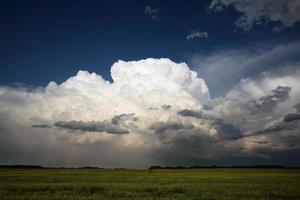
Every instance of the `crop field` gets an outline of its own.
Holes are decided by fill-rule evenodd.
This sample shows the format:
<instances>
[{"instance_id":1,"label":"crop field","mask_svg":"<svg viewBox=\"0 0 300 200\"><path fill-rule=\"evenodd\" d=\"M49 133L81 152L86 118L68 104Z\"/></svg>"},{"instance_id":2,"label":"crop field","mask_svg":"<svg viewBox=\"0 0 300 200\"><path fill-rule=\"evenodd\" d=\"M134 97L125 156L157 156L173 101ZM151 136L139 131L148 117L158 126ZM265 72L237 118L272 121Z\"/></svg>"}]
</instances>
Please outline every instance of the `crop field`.
<instances>
[{"instance_id":1,"label":"crop field","mask_svg":"<svg viewBox=\"0 0 300 200\"><path fill-rule=\"evenodd\" d=\"M41 200L54 199L60 200L67 199L73 200L86 199L126 199L130 200L139 199L168 199L219 200L239 200L243 199L268 200L295 200L300 199L300 170L294 169L225 169L176 169L169 170L165 169L147 170L115 169L0 169L0 200L37 199Z\"/></svg>"}]
</instances>

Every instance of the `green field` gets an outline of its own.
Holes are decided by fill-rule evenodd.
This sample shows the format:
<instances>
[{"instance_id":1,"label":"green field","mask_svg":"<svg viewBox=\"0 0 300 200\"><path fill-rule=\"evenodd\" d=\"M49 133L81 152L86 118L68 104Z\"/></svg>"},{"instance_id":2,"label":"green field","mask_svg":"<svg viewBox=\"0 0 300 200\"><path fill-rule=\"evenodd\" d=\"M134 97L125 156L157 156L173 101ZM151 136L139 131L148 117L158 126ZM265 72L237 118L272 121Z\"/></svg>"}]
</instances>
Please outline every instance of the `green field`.
<instances>
[{"instance_id":1,"label":"green field","mask_svg":"<svg viewBox=\"0 0 300 200\"><path fill-rule=\"evenodd\" d=\"M250 199L261 200L265 199L272 200L280 199L285 200L295 200L300 199L300 170L294 169L196 169L174 170L140 170L118 169L113 170L103 169L0 169L0 200L37 199L45 200L50 199L70 199L74 200L81 199L126 199L130 200L137 199L180 199L209 200L220 199L233 200Z\"/></svg>"}]
</instances>

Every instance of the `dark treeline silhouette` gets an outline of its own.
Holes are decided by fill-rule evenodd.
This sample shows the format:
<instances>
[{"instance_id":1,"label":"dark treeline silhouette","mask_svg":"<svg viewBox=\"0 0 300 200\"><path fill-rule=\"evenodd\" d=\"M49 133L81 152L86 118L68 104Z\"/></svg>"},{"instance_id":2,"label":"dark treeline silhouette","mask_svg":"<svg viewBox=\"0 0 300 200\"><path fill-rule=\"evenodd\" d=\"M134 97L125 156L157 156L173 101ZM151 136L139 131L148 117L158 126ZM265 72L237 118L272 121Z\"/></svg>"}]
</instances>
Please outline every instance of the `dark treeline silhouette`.
<instances>
[{"instance_id":1,"label":"dark treeline silhouette","mask_svg":"<svg viewBox=\"0 0 300 200\"><path fill-rule=\"evenodd\" d=\"M41 169L45 168L45 167L34 165L0 165L0 169L2 168L6 168L19 169L17 168L24 169Z\"/></svg>"},{"instance_id":2,"label":"dark treeline silhouette","mask_svg":"<svg viewBox=\"0 0 300 200\"><path fill-rule=\"evenodd\" d=\"M164 166L166 167L158 166L152 166L149 168L150 170L155 169L201 169L205 168L203 169L224 168L282 168L300 168L298 167L289 167L281 165L242 165L224 166L220 166L212 165L210 166L192 166L188 167L184 166Z\"/></svg>"},{"instance_id":3,"label":"dark treeline silhouette","mask_svg":"<svg viewBox=\"0 0 300 200\"><path fill-rule=\"evenodd\" d=\"M0 169L108 169L123 170L127 168L106 168L94 166L90 166L74 167L47 167L36 165L0 165Z\"/></svg>"},{"instance_id":4,"label":"dark treeline silhouette","mask_svg":"<svg viewBox=\"0 0 300 200\"><path fill-rule=\"evenodd\" d=\"M4 169L73 169L74 168L63 167L47 167L35 165L0 165L0 170L1 168ZM85 166L83 167L74 167L75 170L76 169L105 169L103 168L97 167Z\"/></svg>"},{"instance_id":5,"label":"dark treeline silhouette","mask_svg":"<svg viewBox=\"0 0 300 200\"><path fill-rule=\"evenodd\" d=\"M152 166L148 168L149 170L162 169L205 169L224 168L277 168L282 169L286 168L291 169L291 168L296 169L300 169L300 166L293 166L273 165L242 165L224 166L209 165L207 166L189 166L191 167L183 166ZM35 165L0 165L0 169L111 169L120 170L124 170L127 168L105 168L92 166L74 167L47 167Z\"/></svg>"}]
</instances>

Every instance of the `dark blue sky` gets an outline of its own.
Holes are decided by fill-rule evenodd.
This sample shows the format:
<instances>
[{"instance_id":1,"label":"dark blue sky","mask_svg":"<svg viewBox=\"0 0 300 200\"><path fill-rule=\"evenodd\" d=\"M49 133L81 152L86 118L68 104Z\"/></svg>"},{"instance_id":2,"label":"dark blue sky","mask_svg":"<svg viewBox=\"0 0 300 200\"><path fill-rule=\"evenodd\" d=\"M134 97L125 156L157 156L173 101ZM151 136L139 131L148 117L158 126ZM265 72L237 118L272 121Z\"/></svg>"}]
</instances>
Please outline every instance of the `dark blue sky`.
<instances>
[{"instance_id":1,"label":"dark blue sky","mask_svg":"<svg viewBox=\"0 0 300 200\"><path fill-rule=\"evenodd\" d=\"M298 40L300 31L298 24L279 33L272 32L272 22L263 26L255 27L250 31L244 31L235 27L233 23L240 14L231 6L223 12L214 13L208 10L211 0L203 1L146 1L140 0L136 1L98 0L66 1L41 0L21 1L13 0L2 0L0 4L0 84L9 84L17 82L35 86L45 85L51 80L61 82L73 75L80 69L100 74L106 79L110 79L110 67L116 60L137 60L149 57L167 57L177 62L181 61L188 62L191 56L198 53L207 54L222 49L238 48L264 42L277 43ZM191 29L208 33L209 37L204 39L185 40ZM157 16L160 20L154 20L144 14L146 5L158 10Z\"/></svg>"}]
</instances>

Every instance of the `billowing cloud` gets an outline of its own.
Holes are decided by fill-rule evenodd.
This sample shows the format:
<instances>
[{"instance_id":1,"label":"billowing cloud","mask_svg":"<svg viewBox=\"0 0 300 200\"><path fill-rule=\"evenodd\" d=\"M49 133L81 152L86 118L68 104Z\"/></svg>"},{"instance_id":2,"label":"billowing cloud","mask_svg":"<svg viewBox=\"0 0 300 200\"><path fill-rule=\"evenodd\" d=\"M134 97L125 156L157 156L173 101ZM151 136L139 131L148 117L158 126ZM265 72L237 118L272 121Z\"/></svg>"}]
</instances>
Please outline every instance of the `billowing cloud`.
<instances>
[{"instance_id":1,"label":"billowing cloud","mask_svg":"<svg viewBox=\"0 0 300 200\"><path fill-rule=\"evenodd\" d=\"M39 124L47 122L66 121L75 120L80 121L98 121L109 120L116 115L127 113L133 113L144 116L148 116L148 108L153 107L159 108L166 105L171 105L174 109L190 107L202 107L202 102L207 102L210 97L208 89L203 79L198 78L197 73L190 70L186 64L182 63L177 64L167 59L149 59L130 62L119 61L114 64L111 69L111 75L114 83L110 83L97 74L84 71L79 71L76 76L70 78L59 85L54 82L50 82L45 88L40 87L35 89L3 87L0 88L0 98L1 112L9 112L13 115L17 115L28 123Z\"/></svg>"},{"instance_id":2,"label":"billowing cloud","mask_svg":"<svg viewBox=\"0 0 300 200\"><path fill-rule=\"evenodd\" d=\"M2 131L1 140L7 144L13 143L18 146L11 145L11 151L18 149L15 153L15 158L11 160L20 161L21 151L27 152L31 149L46 147L58 149L56 140L63 144L67 149L77 144L94 146L95 143L101 143L105 146L109 146L108 151L117 152L122 150L122 154L129 151L135 151L139 148L144 149L137 151L142 152L151 147L158 145L149 128L155 121L166 121L176 115L176 111L187 108L202 109L202 102L208 102L210 98L208 89L203 79L199 78L196 72L192 71L185 63L175 63L167 59L147 59L133 62L118 61L111 68L112 83L105 80L99 75L80 70L76 76L72 77L60 84L51 81L46 87L31 88L21 87L10 87L4 86L0 87L0 116L6 120L1 120L0 127ZM10 152L8 146L2 144L1 155ZM20 138L30 138L28 144ZM113 160L121 159L119 155L115 155ZM50 160L45 164L53 164L54 160ZM34 141L42 139L42 141L34 143ZM156 109L150 111L151 107ZM131 157L130 154L124 157ZM2 163L8 161L4 159ZM6 141L11 138L10 142Z\"/></svg>"},{"instance_id":3,"label":"billowing cloud","mask_svg":"<svg viewBox=\"0 0 300 200\"><path fill-rule=\"evenodd\" d=\"M186 39L189 40L197 38L208 38L208 33L206 32L192 31L187 35Z\"/></svg>"},{"instance_id":4,"label":"billowing cloud","mask_svg":"<svg viewBox=\"0 0 300 200\"><path fill-rule=\"evenodd\" d=\"M0 86L0 164L39 164L51 166L68 166L97 165L105 167L147 167L158 164L164 165L249 164L291 164L300 163L299 158L289 162L283 156L279 158L275 152L279 152L283 155L287 152L294 154L299 151L299 120L293 119L288 122L284 119L292 113L298 113L298 105L300 97L300 91L299 86L300 74L299 70L285 70L287 73L266 72L255 78L243 79L222 97L212 99L205 81L196 72L191 70L185 63L175 63L168 59L147 59L138 61L119 61L113 64L111 71L113 82L106 81L98 74L81 71L61 84L51 82L45 87L32 88Z\"/></svg>"},{"instance_id":5,"label":"billowing cloud","mask_svg":"<svg viewBox=\"0 0 300 200\"><path fill-rule=\"evenodd\" d=\"M245 30L250 30L255 24L258 25L268 21L277 22L281 24L273 29L276 31L279 31L287 27L292 27L296 23L300 21L300 16L299 12L300 6L300 2L297 0L277 0L275 4L273 0L254 0L250 1L246 0L213 0L208 8L218 11L222 11L227 6L233 5L236 10L242 14L242 15L235 23L236 26L241 28Z\"/></svg>"}]
</instances>

